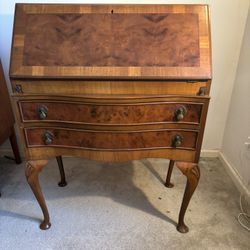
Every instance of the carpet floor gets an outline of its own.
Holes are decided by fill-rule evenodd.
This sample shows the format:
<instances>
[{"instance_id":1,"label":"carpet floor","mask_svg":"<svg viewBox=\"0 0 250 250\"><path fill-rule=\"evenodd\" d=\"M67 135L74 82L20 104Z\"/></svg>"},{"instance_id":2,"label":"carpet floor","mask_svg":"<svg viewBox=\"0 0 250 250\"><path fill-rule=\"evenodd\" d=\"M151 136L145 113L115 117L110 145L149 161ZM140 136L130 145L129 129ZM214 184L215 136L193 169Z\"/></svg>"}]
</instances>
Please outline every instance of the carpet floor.
<instances>
[{"instance_id":1,"label":"carpet floor","mask_svg":"<svg viewBox=\"0 0 250 250\"><path fill-rule=\"evenodd\" d=\"M197 189L194 194L187 211L185 220L190 229L189 233L183 235L175 229L186 180L178 169L174 169L172 179L175 185L171 190L163 186L168 164L168 160L160 159L148 159L117 164L95 162L76 158L63 158L68 185L64 187L56 186L59 179L59 173L55 159L49 161L47 166L40 175L40 181L50 214L52 226L49 230L43 231L38 228L43 215L26 181L24 174L25 164L15 165L10 159L0 158L0 190L2 195L0 199L0 249L7 250L23 249L28 250L91 249L122 249L131 250L190 249L194 250L213 249L225 250L234 249L250 249L250 233L242 228L237 221L237 216L239 212L239 193L218 159L212 158L202 158L200 162L201 178Z\"/></svg>"}]
</instances>

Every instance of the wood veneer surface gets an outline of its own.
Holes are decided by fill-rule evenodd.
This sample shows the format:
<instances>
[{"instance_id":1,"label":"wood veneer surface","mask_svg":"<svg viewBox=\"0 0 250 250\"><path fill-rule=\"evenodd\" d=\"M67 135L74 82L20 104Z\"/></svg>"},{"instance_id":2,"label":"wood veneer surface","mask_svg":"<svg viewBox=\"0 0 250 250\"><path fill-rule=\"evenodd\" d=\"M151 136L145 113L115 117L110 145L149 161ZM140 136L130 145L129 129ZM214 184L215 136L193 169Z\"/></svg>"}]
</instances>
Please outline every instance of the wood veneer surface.
<instances>
[{"instance_id":1,"label":"wood veneer surface","mask_svg":"<svg viewBox=\"0 0 250 250\"><path fill-rule=\"evenodd\" d=\"M199 53L199 44L198 15L190 13L182 14L98 14L43 14L37 15L33 14L29 14L26 21L27 25L25 33L24 52L23 66L110 66L114 67L119 66L124 66L128 67L135 66L146 66L153 67L157 66L178 67L180 66L187 67L199 66L200 62Z\"/></svg>"},{"instance_id":2,"label":"wood veneer surface","mask_svg":"<svg viewBox=\"0 0 250 250\"><path fill-rule=\"evenodd\" d=\"M16 10L10 74L12 78L22 77L65 78L132 79L211 79L209 23L207 6L203 5L157 5L103 5L99 6L91 5L40 5L18 4Z\"/></svg>"},{"instance_id":3,"label":"wood veneer surface","mask_svg":"<svg viewBox=\"0 0 250 250\"><path fill-rule=\"evenodd\" d=\"M117 104L113 104L109 105L90 103L89 104L79 103L51 102L47 101L41 102L21 102L20 106L22 113L22 117L24 121L37 121L42 122L39 118L39 108L44 108L48 111L45 119L44 117L44 121L80 122L84 123L105 124L135 124L167 122L177 122L176 117L176 110L181 107L185 107L187 111L183 119L179 122L199 123L202 108L202 104L178 103L152 103L123 105Z\"/></svg>"},{"instance_id":4,"label":"wood veneer surface","mask_svg":"<svg viewBox=\"0 0 250 250\"><path fill-rule=\"evenodd\" d=\"M124 132L120 131L112 132L79 130L68 129L52 128L25 128L28 147L29 146L44 146L51 147L56 146L94 149L117 150L132 150L139 149L162 148L169 148L173 147L173 140L176 135L180 135L183 139L181 146L179 148L196 148L197 132L193 131L169 130ZM51 134L53 138L51 145L46 145L44 142L44 137L46 132Z\"/></svg>"}]
</instances>

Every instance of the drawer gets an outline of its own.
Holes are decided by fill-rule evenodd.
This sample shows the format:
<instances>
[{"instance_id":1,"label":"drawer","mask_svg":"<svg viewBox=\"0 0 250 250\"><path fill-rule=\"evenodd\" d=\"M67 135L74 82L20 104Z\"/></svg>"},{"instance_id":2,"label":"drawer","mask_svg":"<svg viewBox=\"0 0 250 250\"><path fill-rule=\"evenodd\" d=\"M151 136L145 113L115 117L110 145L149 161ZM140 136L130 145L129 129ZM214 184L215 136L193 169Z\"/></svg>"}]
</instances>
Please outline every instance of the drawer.
<instances>
[{"instance_id":1,"label":"drawer","mask_svg":"<svg viewBox=\"0 0 250 250\"><path fill-rule=\"evenodd\" d=\"M39 122L44 121L74 123L106 125L118 125L141 124L172 123L178 122L179 123L186 123L199 124L203 105L203 103L187 102L168 102L164 101L160 102L131 103L114 103L107 104L99 103L68 102L62 101L51 101L47 100L31 101L24 101L19 101L19 105L21 116L21 120L24 122Z\"/></svg>"},{"instance_id":2,"label":"drawer","mask_svg":"<svg viewBox=\"0 0 250 250\"><path fill-rule=\"evenodd\" d=\"M170 148L196 149L198 131L192 130L178 130L174 129L162 130L126 131L95 131L74 129L58 128L53 127L43 128L24 128L26 142L28 147L55 147L78 148L94 150L113 150L111 151L128 150L153 149Z\"/></svg>"}]
</instances>

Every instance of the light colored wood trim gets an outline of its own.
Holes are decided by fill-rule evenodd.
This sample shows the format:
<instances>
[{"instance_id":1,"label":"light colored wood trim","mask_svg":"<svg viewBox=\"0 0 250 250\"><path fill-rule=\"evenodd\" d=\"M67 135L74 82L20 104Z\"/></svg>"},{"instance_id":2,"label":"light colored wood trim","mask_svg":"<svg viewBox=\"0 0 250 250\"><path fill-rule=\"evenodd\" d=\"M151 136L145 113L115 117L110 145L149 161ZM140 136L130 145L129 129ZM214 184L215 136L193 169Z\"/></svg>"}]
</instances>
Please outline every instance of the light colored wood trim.
<instances>
[{"instance_id":1,"label":"light colored wood trim","mask_svg":"<svg viewBox=\"0 0 250 250\"><path fill-rule=\"evenodd\" d=\"M56 127L69 128L78 129L82 129L100 131L108 131L106 130L120 131L121 129L124 131L130 131L147 129L150 130L168 129L195 130L200 130L201 126L201 124L198 125L194 124L187 123L177 124L166 123L158 124L148 124L144 125L138 124L134 124L126 126L127 125L116 125L112 126L108 125L79 124L75 123L70 123L62 122L64 123L54 122L29 122L31 123L26 122L24 123L20 123L21 128L26 127L24 128L36 127L39 123L39 127L43 127L44 128L49 126Z\"/></svg>"},{"instance_id":2,"label":"light colored wood trim","mask_svg":"<svg viewBox=\"0 0 250 250\"><path fill-rule=\"evenodd\" d=\"M154 150L134 151L114 152L94 151L88 150L74 149L70 150L61 148L52 148L46 147L48 148L29 148L26 159L34 160L41 159L46 159L54 157L60 155L68 155L72 156L81 157L92 160L108 162L120 162L124 161L137 160L147 158L163 158L177 160L190 162L194 161L195 151L186 150L160 149Z\"/></svg>"},{"instance_id":3,"label":"light colored wood trim","mask_svg":"<svg viewBox=\"0 0 250 250\"><path fill-rule=\"evenodd\" d=\"M17 100L41 100L45 99L50 100L56 99L58 100L62 99L66 101L78 101L88 103L86 102L93 103L111 103L109 104L116 103L120 104L133 103L133 104L140 103L145 103L154 102L159 103L164 102L182 102L205 103L211 98L207 96L192 96L170 95L97 95L99 94L93 95L85 95L79 96L65 95L67 94L61 95L43 95L39 94L28 95L22 94L19 95L15 94L11 96Z\"/></svg>"},{"instance_id":4,"label":"light colored wood trim","mask_svg":"<svg viewBox=\"0 0 250 250\"><path fill-rule=\"evenodd\" d=\"M199 91L200 87L205 87L209 90L210 86L210 82L204 82L170 81L97 81L81 81L63 80L59 81L43 80L22 80L12 80L13 93L17 93L15 89L16 85L22 85L22 94L32 94L36 93L43 94L58 94L79 95L120 95L124 94L129 95L148 95L152 94L159 95L190 95L195 96Z\"/></svg>"},{"instance_id":5,"label":"light colored wood trim","mask_svg":"<svg viewBox=\"0 0 250 250\"><path fill-rule=\"evenodd\" d=\"M11 78L67 78L82 79L86 78L91 79L95 79L99 78L106 79L191 79L211 79L211 62L210 55L211 51L210 44L209 21L208 5L80 5L36 4L16 4L16 19L24 24L17 24L15 21L14 30L15 29L12 47L10 74ZM49 14L58 13L110 13L111 9L118 13L192 13L198 15L199 23L200 67L123 67L97 67L93 66L89 67L73 66L53 66L23 66L24 37L21 39L25 32L24 26L25 20L27 14L41 14L45 13Z\"/></svg>"}]
</instances>

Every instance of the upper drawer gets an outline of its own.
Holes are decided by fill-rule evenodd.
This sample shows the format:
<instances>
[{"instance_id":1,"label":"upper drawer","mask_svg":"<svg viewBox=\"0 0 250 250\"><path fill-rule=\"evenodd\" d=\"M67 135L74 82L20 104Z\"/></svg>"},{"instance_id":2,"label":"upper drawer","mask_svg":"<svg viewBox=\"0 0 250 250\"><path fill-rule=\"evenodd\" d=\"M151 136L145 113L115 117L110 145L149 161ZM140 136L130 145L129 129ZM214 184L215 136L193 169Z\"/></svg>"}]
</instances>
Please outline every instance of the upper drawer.
<instances>
[{"instance_id":1,"label":"upper drawer","mask_svg":"<svg viewBox=\"0 0 250 250\"><path fill-rule=\"evenodd\" d=\"M99 125L120 125L143 124L170 123L184 123L199 124L203 107L203 103L179 101L145 102L134 102L131 100L126 103L121 103L117 102L111 103L106 103L74 102L70 102L50 100L32 100L30 101L24 100L19 102L20 114L23 122L33 122L42 121L74 123L92 124Z\"/></svg>"}]
</instances>

